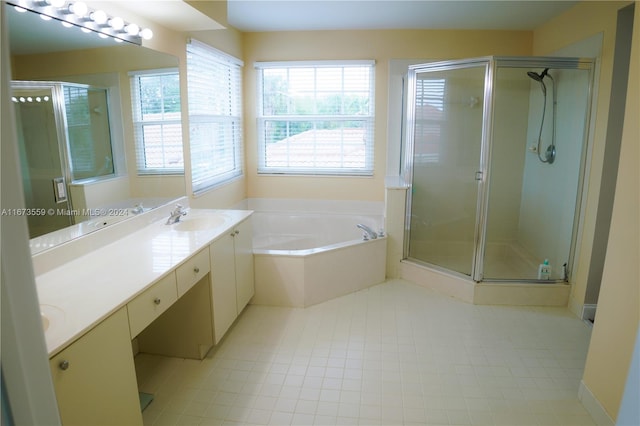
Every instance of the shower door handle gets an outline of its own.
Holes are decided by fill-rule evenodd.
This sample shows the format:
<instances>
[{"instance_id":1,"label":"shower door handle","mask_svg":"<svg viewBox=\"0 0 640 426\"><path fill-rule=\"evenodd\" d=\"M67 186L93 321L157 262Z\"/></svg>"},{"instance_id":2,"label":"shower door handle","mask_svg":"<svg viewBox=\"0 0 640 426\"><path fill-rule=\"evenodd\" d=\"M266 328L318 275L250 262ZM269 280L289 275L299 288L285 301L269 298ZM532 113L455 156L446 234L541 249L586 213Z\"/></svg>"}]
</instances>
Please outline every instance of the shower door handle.
<instances>
[{"instance_id":1,"label":"shower door handle","mask_svg":"<svg viewBox=\"0 0 640 426\"><path fill-rule=\"evenodd\" d=\"M475 174L475 180L478 181L482 181L483 179L483 172L481 171L477 171Z\"/></svg>"},{"instance_id":2,"label":"shower door handle","mask_svg":"<svg viewBox=\"0 0 640 426\"><path fill-rule=\"evenodd\" d=\"M57 177L52 180L53 181L54 197L56 203L62 203L67 201L67 193L66 188L65 181L63 177Z\"/></svg>"}]
</instances>

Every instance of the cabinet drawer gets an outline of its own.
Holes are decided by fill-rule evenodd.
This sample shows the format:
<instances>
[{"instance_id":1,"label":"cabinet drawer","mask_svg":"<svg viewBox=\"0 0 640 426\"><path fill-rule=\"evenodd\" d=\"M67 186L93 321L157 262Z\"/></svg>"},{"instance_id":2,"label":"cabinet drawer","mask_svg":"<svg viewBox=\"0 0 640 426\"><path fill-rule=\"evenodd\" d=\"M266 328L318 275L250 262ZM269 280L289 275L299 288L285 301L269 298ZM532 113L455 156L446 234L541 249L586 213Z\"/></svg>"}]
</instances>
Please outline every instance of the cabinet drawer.
<instances>
[{"instance_id":1,"label":"cabinet drawer","mask_svg":"<svg viewBox=\"0 0 640 426\"><path fill-rule=\"evenodd\" d=\"M210 271L209 260L209 252L207 247L193 256L176 269L178 297L180 297L185 293L203 277Z\"/></svg>"},{"instance_id":2,"label":"cabinet drawer","mask_svg":"<svg viewBox=\"0 0 640 426\"><path fill-rule=\"evenodd\" d=\"M132 339L136 336L154 320L171 306L177 300L176 275L172 272L127 304L129 319L130 334Z\"/></svg>"}]
</instances>

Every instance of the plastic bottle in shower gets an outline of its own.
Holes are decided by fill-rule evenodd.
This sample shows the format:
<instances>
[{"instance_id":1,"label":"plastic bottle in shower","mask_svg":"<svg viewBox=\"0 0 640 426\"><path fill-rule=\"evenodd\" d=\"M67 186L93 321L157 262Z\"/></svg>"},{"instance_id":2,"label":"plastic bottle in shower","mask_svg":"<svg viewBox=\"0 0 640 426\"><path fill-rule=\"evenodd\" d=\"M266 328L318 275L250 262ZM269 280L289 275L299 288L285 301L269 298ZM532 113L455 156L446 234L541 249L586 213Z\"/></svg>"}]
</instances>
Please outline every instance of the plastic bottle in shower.
<instances>
[{"instance_id":1,"label":"plastic bottle in shower","mask_svg":"<svg viewBox=\"0 0 640 426\"><path fill-rule=\"evenodd\" d=\"M539 265L538 274L538 279L541 280L550 280L551 278L551 266L548 259L545 259L543 263Z\"/></svg>"}]
</instances>

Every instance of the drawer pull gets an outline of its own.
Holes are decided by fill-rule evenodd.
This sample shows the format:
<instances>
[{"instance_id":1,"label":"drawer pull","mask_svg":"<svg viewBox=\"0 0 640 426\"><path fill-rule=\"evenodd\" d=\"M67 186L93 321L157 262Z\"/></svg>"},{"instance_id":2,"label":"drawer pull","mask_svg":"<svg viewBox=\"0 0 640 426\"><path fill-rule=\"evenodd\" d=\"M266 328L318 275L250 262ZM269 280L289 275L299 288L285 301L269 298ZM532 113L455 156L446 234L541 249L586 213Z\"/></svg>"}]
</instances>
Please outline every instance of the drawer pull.
<instances>
[{"instance_id":1,"label":"drawer pull","mask_svg":"<svg viewBox=\"0 0 640 426\"><path fill-rule=\"evenodd\" d=\"M234 234L237 235L241 232L239 230L235 230Z\"/></svg>"},{"instance_id":2,"label":"drawer pull","mask_svg":"<svg viewBox=\"0 0 640 426\"><path fill-rule=\"evenodd\" d=\"M200 270L198 266L195 266L194 269L194 271L196 274L200 272Z\"/></svg>"},{"instance_id":3,"label":"drawer pull","mask_svg":"<svg viewBox=\"0 0 640 426\"><path fill-rule=\"evenodd\" d=\"M67 360L62 360L59 364L59 368L64 371L68 369L70 365L69 361Z\"/></svg>"},{"instance_id":4,"label":"drawer pull","mask_svg":"<svg viewBox=\"0 0 640 426\"><path fill-rule=\"evenodd\" d=\"M159 305L161 303L161 299L157 297L153 300L154 304Z\"/></svg>"}]
</instances>

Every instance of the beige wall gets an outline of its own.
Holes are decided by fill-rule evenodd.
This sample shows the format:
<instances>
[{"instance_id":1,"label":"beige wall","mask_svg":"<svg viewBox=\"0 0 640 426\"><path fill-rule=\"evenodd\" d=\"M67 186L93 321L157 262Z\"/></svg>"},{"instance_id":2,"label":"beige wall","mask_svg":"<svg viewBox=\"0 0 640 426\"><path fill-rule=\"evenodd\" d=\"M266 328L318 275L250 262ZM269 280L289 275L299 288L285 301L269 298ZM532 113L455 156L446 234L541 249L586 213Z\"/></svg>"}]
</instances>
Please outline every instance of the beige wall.
<instances>
[{"instance_id":1,"label":"beige wall","mask_svg":"<svg viewBox=\"0 0 640 426\"><path fill-rule=\"evenodd\" d=\"M583 379L584 383L610 416L616 418L626 378L640 316L638 304L640 300L639 288L640 276L638 268L639 248L639 216L638 199L639 189L638 166L639 157L638 142L639 138L638 125L640 89L637 78L640 73L639 65L640 24L640 6L636 3L632 56L623 137L612 221L597 314ZM598 33L603 32L603 47L600 61L601 71L597 104L595 130L588 180L588 188L581 246L578 253L580 262L574 276L572 304L583 305L594 230L604 152L612 74L617 11L631 2L584 2L534 31L534 55L544 55Z\"/></svg>"},{"instance_id":2,"label":"beige wall","mask_svg":"<svg viewBox=\"0 0 640 426\"><path fill-rule=\"evenodd\" d=\"M433 59L455 59L494 55L530 55L532 47L532 32L506 31L438 31L416 30L385 30L381 31L325 31L291 32L243 33L245 69L244 77L245 103L245 134L247 163L248 197L303 198L380 201L384 201L384 181L386 165L387 139L388 68L390 59L428 58ZM257 175L256 92L256 73L252 64L257 61L302 60L330 60L335 59L376 59L375 77L376 81L375 93L376 113L375 128L374 177L306 177Z\"/></svg>"},{"instance_id":3,"label":"beige wall","mask_svg":"<svg viewBox=\"0 0 640 426\"><path fill-rule=\"evenodd\" d=\"M638 264L640 257L640 177L639 173L640 151L640 129L638 119L640 115L640 86L638 79L640 72L640 5L636 3L628 90L620 159L611 226L596 319L586 364L583 381L603 406L609 415L616 419L632 355L634 343L640 320L640 270Z\"/></svg>"}]
</instances>

